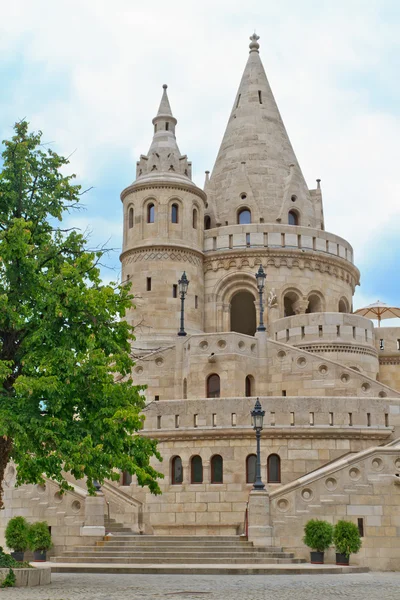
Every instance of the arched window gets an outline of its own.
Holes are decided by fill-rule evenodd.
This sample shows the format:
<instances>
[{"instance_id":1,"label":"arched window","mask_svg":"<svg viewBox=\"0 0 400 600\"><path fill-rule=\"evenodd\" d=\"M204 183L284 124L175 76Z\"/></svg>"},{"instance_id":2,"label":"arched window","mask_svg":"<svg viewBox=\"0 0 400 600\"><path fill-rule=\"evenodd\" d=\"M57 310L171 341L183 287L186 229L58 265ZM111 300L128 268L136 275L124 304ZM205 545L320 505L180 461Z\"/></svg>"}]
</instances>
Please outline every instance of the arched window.
<instances>
[{"instance_id":1,"label":"arched window","mask_svg":"<svg viewBox=\"0 0 400 600\"><path fill-rule=\"evenodd\" d=\"M188 379L184 378L183 383L183 399L187 399L187 380Z\"/></svg>"},{"instance_id":2,"label":"arched window","mask_svg":"<svg viewBox=\"0 0 400 600\"><path fill-rule=\"evenodd\" d=\"M288 224L296 226L299 225L299 217L296 211L289 211L288 216Z\"/></svg>"},{"instance_id":3,"label":"arched window","mask_svg":"<svg viewBox=\"0 0 400 600\"><path fill-rule=\"evenodd\" d=\"M176 224L178 223L179 209L177 204L172 204L171 211L171 222Z\"/></svg>"},{"instance_id":4,"label":"arched window","mask_svg":"<svg viewBox=\"0 0 400 600\"><path fill-rule=\"evenodd\" d=\"M192 457L191 462L191 483L194 484L198 484L203 483L203 471L202 460L200 456L197 455Z\"/></svg>"},{"instance_id":5,"label":"arched window","mask_svg":"<svg viewBox=\"0 0 400 600\"><path fill-rule=\"evenodd\" d=\"M219 398L220 396L220 379L219 375L215 374L212 374L208 376L207 381L207 398Z\"/></svg>"},{"instance_id":6,"label":"arched window","mask_svg":"<svg viewBox=\"0 0 400 600\"><path fill-rule=\"evenodd\" d=\"M247 456L246 461L246 483L254 483L256 478L256 465L257 457L255 454L251 454Z\"/></svg>"},{"instance_id":7,"label":"arched window","mask_svg":"<svg viewBox=\"0 0 400 600\"><path fill-rule=\"evenodd\" d=\"M192 218L192 225L194 229L197 229L197 227L198 213L196 208L193 209Z\"/></svg>"},{"instance_id":8,"label":"arched window","mask_svg":"<svg viewBox=\"0 0 400 600\"><path fill-rule=\"evenodd\" d=\"M206 215L204 218L204 229L207 230L211 229L211 220L210 216Z\"/></svg>"},{"instance_id":9,"label":"arched window","mask_svg":"<svg viewBox=\"0 0 400 600\"><path fill-rule=\"evenodd\" d=\"M223 458L219 455L214 455L211 459L211 483L216 484L223 483Z\"/></svg>"},{"instance_id":10,"label":"arched window","mask_svg":"<svg viewBox=\"0 0 400 600\"><path fill-rule=\"evenodd\" d=\"M251 222L251 213L249 209L247 208L243 208L238 212L237 219L238 224L250 224Z\"/></svg>"},{"instance_id":11,"label":"arched window","mask_svg":"<svg viewBox=\"0 0 400 600\"><path fill-rule=\"evenodd\" d=\"M276 454L272 454L268 456L267 465L267 479L268 483L281 483L281 464L280 457Z\"/></svg>"},{"instance_id":12,"label":"arched window","mask_svg":"<svg viewBox=\"0 0 400 600\"><path fill-rule=\"evenodd\" d=\"M246 376L245 381L245 395L246 397L250 397L254 395L253 385L254 381L253 377L251 376Z\"/></svg>"},{"instance_id":13,"label":"arched window","mask_svg":"<svg viewBox=\"0 0 400 600\"><path fill-rule=\"evenodd\" d=\"M171 483L174 484L181 484L183 480L183 472L182 461L180 457L181 456L174 456L171 462Z\"/></svg>"},{"instance_id":14,"label":"arched window","mask_svg":"<svg viewBox=\"0 0 400 600\"><path fill-rule=\"evenodd\" d=\"M134 212L132 207L129 208L128 219L128 227L131 228L133 227L134 221Z\"/></svg>"},{"instance_id":15,"label":"arched window","mask_svg":"<svg viewBox=\"0 0 400 600\"><path fill-rule=\"evenodd\" d=\"M154 223L155 219L155 207L153 203L150 203L147 207L147 222L150 223Z\"/></svg>"}]
</instances>

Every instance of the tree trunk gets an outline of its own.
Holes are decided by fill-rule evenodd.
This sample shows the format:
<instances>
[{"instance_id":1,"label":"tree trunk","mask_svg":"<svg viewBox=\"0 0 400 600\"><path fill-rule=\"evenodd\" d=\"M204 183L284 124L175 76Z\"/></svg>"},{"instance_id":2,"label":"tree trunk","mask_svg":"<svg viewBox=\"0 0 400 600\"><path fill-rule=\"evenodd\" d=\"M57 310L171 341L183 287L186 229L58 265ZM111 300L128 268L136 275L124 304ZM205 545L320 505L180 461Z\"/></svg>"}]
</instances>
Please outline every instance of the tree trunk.
<instances>
[{"instance_id":1,"label":"tree trunk","mask_svg":"<svg viewBox=\"0 0 400 600\"><path fill-rule=\"evenodd\" d=\"M0 509L3 508L3 483L5 471L6 467L8 463L12 445L12 440L4 436L0 438Z\"/></svg>"}]
</instances>

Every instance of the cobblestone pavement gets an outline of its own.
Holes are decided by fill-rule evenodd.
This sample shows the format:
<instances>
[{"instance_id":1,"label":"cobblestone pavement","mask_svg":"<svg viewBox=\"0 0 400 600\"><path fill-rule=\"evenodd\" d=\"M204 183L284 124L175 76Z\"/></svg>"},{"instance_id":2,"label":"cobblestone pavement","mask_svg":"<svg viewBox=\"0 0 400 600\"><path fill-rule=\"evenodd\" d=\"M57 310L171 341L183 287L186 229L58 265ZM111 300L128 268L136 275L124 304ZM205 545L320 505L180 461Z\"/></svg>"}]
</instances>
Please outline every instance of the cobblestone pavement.
<instances>
[{"instance_id":1,"label":"cobblestone pavement","mask_svg":"<svg viewBox=\"0 0 400 600\"><path fill-rule=\"evenodd\" d=\"M252 576L230 575L165 575L53 574L51 585L38 588L17 588L0 590L0 600L158 600L162 599L175 600L325 600L346 598L350 600L400 600L400 573L374 573L372 574L334 575L265 576L261 575Z\"/></svg>"}]
</instances>

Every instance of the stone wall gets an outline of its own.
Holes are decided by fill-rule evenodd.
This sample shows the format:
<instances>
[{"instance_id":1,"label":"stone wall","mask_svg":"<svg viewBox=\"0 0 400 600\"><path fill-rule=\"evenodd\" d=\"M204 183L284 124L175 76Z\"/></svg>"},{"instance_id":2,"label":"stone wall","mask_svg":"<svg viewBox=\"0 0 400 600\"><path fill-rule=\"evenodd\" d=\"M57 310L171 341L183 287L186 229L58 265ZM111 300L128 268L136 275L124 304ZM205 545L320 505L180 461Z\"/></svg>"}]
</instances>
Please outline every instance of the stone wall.
<instances>
[{"instance_id":1,"label":"stone wall","mask_svg":"<svg viewBox=\"0 0 400 600\"><path fill-rule=\"evenodd\" d=\"M373 570L400 570L400 448L389 446L369 449L356 455L346 457L313 473L306 475L298 480L271 492L271 513L276 541L286 548L294 549L297 555L309 559L309 550L301 542L305 523L311 518L324 519L334 524L341 519L349 520L363 528L362 548L359 554L351 555L351 564L358 564L369 567ZM327 554L327 560L334 560L333 548Z\"/></svg>"}]
</instances>

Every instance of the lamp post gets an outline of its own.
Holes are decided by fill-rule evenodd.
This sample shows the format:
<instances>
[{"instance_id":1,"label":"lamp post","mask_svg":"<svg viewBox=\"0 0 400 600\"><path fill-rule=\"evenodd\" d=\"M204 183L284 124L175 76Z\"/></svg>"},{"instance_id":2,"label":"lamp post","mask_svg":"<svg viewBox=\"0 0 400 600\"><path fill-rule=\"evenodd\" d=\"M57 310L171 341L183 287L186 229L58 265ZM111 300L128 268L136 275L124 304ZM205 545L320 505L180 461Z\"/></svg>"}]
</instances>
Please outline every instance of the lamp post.
<instances>
[{"instance_id":1,"label":"lamp post","mask_svg":"<svg viewBox=\"0 0 400 600\"><path fill-rule=\"evenodd\" d=\"M188 289L189 281L187 277L184 271L181 278L178 282L181 304L180 327L178 332L178 336L186 336L187 334L184 329L184 303L186 294Z\"/></svg>"},{"instance_id":2,"label":"lamp post","mask_svg":"<svg viewBox=\"0 0 400 600\"><path fill-rule=\"evenodd\" d=\"M256 472L256 478L253 487L254 490L263 490L265 486L261 478L261 469L260 446L260 442L261 432L263 428L263 420L265 413L262 409L259 399L257 398L254 408L251 412L252 419L253 423L253 428L256 433L257 449Z\"/></svg>"},{"instance_id":3,"label":"lamp post","mask_svg":"<svg viewBox=\"0 0 400 600\"><path fill-rule=\"evenodd\" d=\"M260 315L259 322L259 326L257 327L257 331L266 331L266 327L264 326L263 317L264 310L263 303L263 292L265 284L266 275L261 264L255 276L259 293Z\"/></svg>"}]
</instances>

